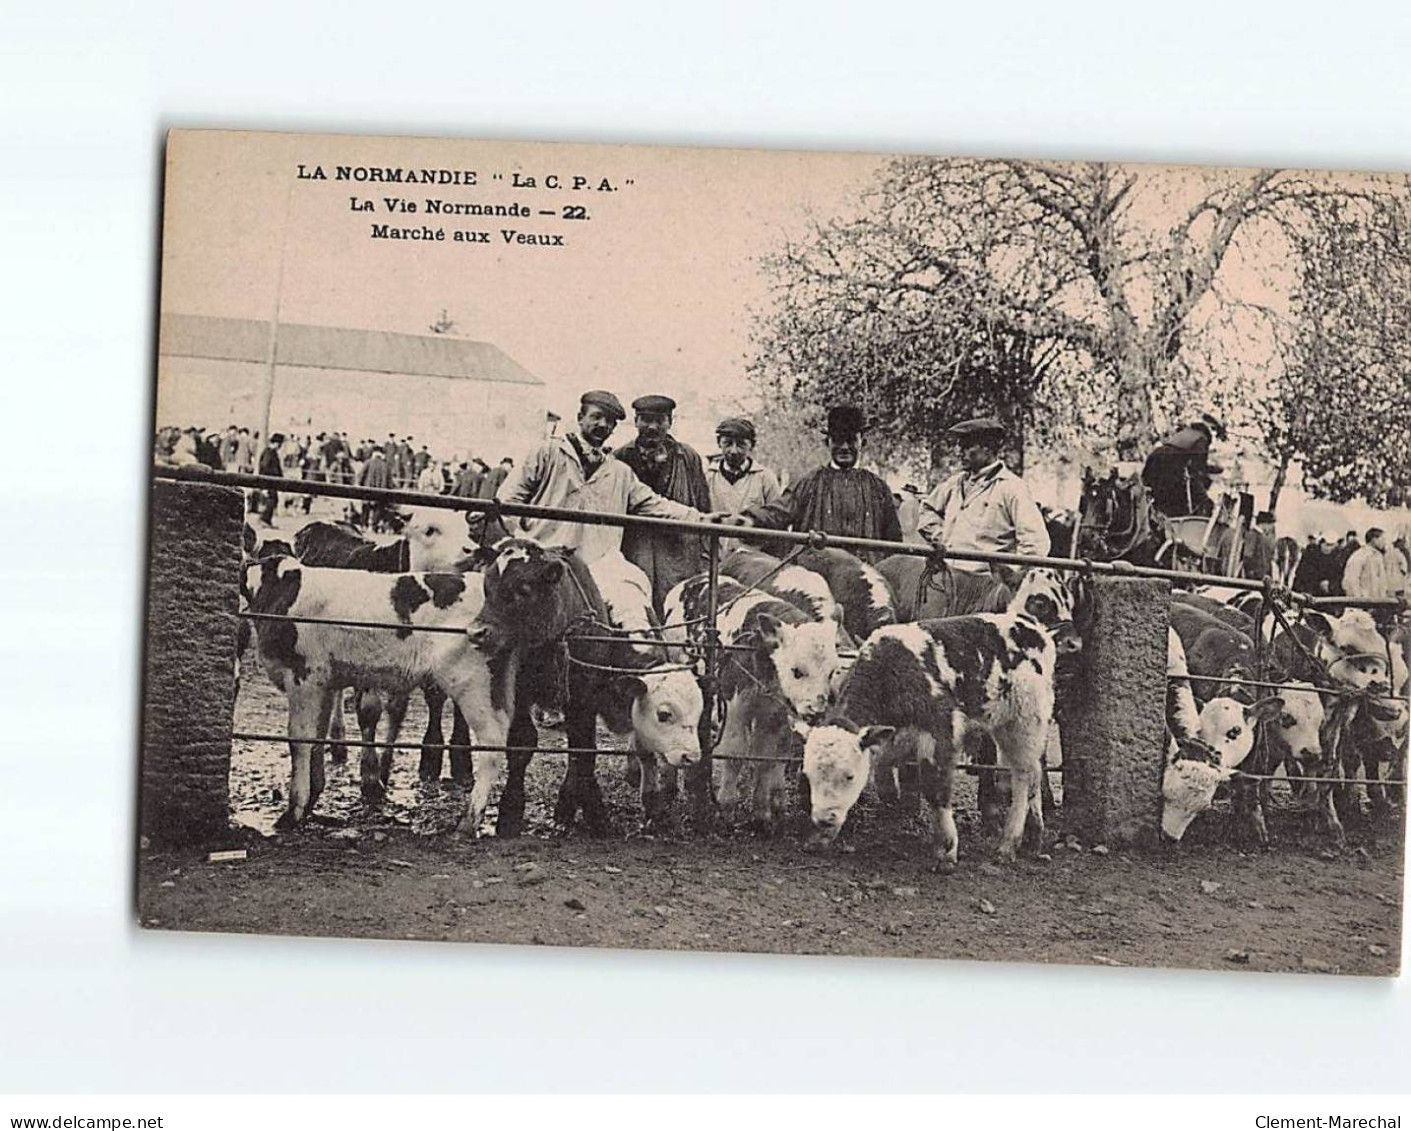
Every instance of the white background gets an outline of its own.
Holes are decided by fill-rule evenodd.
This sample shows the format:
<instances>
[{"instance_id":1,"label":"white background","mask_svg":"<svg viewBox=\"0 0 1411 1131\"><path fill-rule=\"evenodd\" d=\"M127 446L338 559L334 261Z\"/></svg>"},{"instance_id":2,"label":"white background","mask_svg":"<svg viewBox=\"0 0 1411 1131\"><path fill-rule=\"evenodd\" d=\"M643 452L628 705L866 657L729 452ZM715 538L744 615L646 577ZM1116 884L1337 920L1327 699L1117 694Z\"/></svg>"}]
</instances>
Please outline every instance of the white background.
<instances>
[{"instance_id":1,"label":"white background","mask_svg":"<svg viewBox=\"0 0 1411 1131\"><path fill-rule=\"evenodd\" d=\"M1405 985L1374 981L892 961L731 957L139 934L131 911L143 517L155 327L161 135L173 124L529 138L1408 169L1411 162L1411 12L1404 4L1046 3L732 5L497 3L242 3L218 6L7 5L0 17L0 357L3 372L0 525L0 1053L0 1090L370 1090L554 1089L1381 1090L1403 1085L1411 1055L1411 1005Z\"/></svg>"}]
</instances>

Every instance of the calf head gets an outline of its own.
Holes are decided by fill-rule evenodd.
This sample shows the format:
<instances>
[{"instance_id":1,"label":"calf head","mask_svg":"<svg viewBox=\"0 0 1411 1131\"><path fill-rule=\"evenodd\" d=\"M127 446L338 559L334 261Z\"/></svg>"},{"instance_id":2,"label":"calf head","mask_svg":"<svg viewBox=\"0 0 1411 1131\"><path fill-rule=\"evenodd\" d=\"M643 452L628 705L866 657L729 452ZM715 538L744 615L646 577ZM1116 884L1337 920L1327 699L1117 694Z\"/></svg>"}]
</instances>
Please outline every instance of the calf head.
<instances>
[{"instance_id":1,"label":"calf head","mask_svg":"<svg viewBox=\"0 0 1411 1131\"><path fill-rule=\"evenodd\" d=\"M688 766L700 761L699 725L703 707L703 697L697 680L691 672L668 667L660 670L646 669L633 675L622 677L621 682L632 697L631 716L634 739L639 750L659 756L673 767Z\"/></svg>"},{"instance_id":2,"label":"calf head","mask_svg":"<svg viewBox=\"0 0 1411 1131\"><path fill-rule=\"evenodd\" d=\"M409 569L413 572L459 572L466 563L467 549L464 519L457 512L434 507L416 507L407 512L403 533L408 543Z\"/></svg>"},{"instance_id":3,"label":"calf head","mask_svg":"<svg viewBox=\"0 0 1411 1131\"><path fill-rule=\"evenodd\" d=\"M547 549L528 539L504 539L492 546L483 548L476 558L483 566L485 594L485 619L504 625L519 639L530 644L546 643L562 636L585 603L568 571L570 567L563 553Z\"/></svg>"},{"instance_id":4,"label":"calf head","mask_svg":"<svg viewBox=\"0 0 1411 1131\"><path fill-rule=\"evenodd\" d=\"M846 720L839 720L812 728L805 741L802 771L809 784L812 822L819 843L830 843L841 829L851 809L860 796L869 776L871 749L892 737L895 728L883 726L859 728Z\"/></svg>"},{"instance_id":5,"label":"calf head","mask_svg":"<svg viewBox=\"0 0 1411 1131\"><path fill-rule=\"evenodd\" d=\"M1326 715L1322 700L1316 688L1309 684L1299 684L1285 689L1282 695L1282 708L1276 717L1269 720L1266 730L1277 751L1285 757L1305 765L1318 763L1322 757L1321 735Z\"/></svg>"},{"instance_id":6,"label":"calf head","mask_svg":"<svg viewBox=\"0 0 1411 1131\"><path fill-rule=\"evenodd\" d=\"M1306 621L1316 632L1317 656L1333 679L1345 688L1383 694L1390 689L1391 674L1388 667L1389 651L1370 614L1365 609L1348 609L1339 617L1331 617L1315 611L1307 614Z\"/></svg>"},{"instance_id":7,"label":"calf head","mask_svg":"<svg viewBox=\"0 0 1411 1131\"><path fill-rule=\"evenodd\" d=\"M812 722L821 719L830 704L834 686L834 678L839 666L838 645L839 626L832 619L789 624L771 615L761 613L755 623L760 657L773 671L776 683L786 703L799 718Z\"/></svg>"},{"instance_id":8,"label":"calf head","mask_svg":"<svg viewBox=\"0 0 1411 1131\"><path fill-rule=\"evenodd\" d=\"M1228 781L1253 749L1256 726L1277 716L1285 706L1282 698L1274 695L1249 706L1229 697L1218 697L1207 702L1201 710L1199 730L1194 739L1181 743L1163 778L1162 832L1172 840L1179 841L1193 819L1211 807L1219 785Z\"/></svg>"},{"instance_id":9,"label":"calf head","mask_svg":"<svg viewBox=\"0 0 1411 1131\"><path fill-rule=\"evenodd\" d=\"M1029 616L1049 629L1059 657L1073 657L1084 649L1082 633L1075 621L1080 604L1079 582L1069 580L1059 571L1044 567L1037 567L1027 571L1020 580L1007 610Z\"/></svg>"}]
</instances>

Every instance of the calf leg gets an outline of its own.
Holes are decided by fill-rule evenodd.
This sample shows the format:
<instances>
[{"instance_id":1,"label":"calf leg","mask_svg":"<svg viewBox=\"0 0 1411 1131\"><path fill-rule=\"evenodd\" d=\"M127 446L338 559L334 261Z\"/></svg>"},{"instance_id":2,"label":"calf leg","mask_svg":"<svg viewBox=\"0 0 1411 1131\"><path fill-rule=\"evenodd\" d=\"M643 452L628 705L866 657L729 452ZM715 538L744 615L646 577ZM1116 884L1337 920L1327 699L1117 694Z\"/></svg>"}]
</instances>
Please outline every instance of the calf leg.
<instances>
[{"instance_id":1,"label":"calf leg","mask_svg":"<svg viewBox=\"0 0 1411 1131\"><path fill-rule=\"evenodd\" d=\"M989 833L1001 825L1006 811L1012 799L1007 793L1009 784L1008 779L988 768L978 770L977 798L982 831ZM967 735L962 748L978 767L991 767L996 765L995 743L990 736L979 730L971 730Z\"/></svg>"},{"instance_id":2,"label":"calf leg","mask_svg":"<svg viewBox=\"0 0 1411 1131\"><path fill-rule=\"evenodd\" d=\"M935 734L917 731L912 744L916 753L919 788L928 805L933 843L934 868L943 873L953 872L958 862L958 832L954 820L952 799L955 758L955 747L951 733Z\"/></svg>"},{"instance_id":3,"label":"calf leg","mask_svg":"<svg viewBox=\"0 0 1411 1131\"><path fill-rule=\"evenodd\" d=\"M450 758L451 774L454 781L469 785L473 779L471 753L468 748L471 744L470 730L464 714L459 708L453 704L453 724L451 740Z\"/></svg>"},{"instance_id":4,"label":"calf leg","mask_svg":"<svg viewBox=\"0 0 1411 1131\"><path fill-rule=\"evenodd\" d=\"M395 748L409 705L409 692L399 692L389 697L387 708L388 728L379 768L379 776L384 789L390 784L390 774L394 758Z\"/></svg>"},{"instance_id":5,"label":"calf leg","mask_svg":"<svg viewBox=\"0 0 1411 1131\"><path fill-rule=\"evenodd\" d=\"M479 744L494 748L477 750L474 755L474 784L469 793L466 813L458 827L457 832L477 835L487 807L491 789L499 783L506 761L505 751L515 706L513 695L514 678L511 671L508 681L508 702L498 706L489 690L490 678L483 671L478 679L473 672L463 683L447 687L447 691L465 716L470 727L474 730Z\"/></svg>"},{"instance_id":6,"label":"calf leg","mask_svg":"<svg viewBox=\"0 0 1411 1131\"><path fill-rule=\"evenodd\" d=\"M376 689L358 689L357 698L357 716L363 744L360 757L360 779L362 798L367 804L375 804L381 801L385 792L381 778L381 762L375 745L377 727L381 717L383 707L381 695Z\"/></svg>"},{"instance_id":7,"label":"calf leg","mask_svg":"<svg viewBox=\"0 0 1411 1131\"><path fill-rule=\"evenodd\" d=\"M1033 833L1041 842L1044 828L1041 807L1033 805L1032 800L1040 791L1037 776L1040 771L1043 747L1049 723L1047 719L1022 718L1004 726L994 728L993 735L998 755L997 764L1009 770L1010 800L999 850L1001 860L1012 861L1015 857L1028 822L1036 824Z\"/></svg>"},{"instance_id":8,"label":"calf leg","mask_svg":"<svg viewBox=\"0 0 1411 1131\"><path fill-rule=\"evenodd\" d=\"M421 781L436 781L441 777L444 760L444 738L442 728L442 716L447 697L438 685L429 682L423 686L423 694L428 714L428 724L423 738L418 767L418 775Z\"/></svg>"},{"instance_id":9,"label":"calf leg","mask_svg":"<svg viewBox=\"0 0 1411 1131\"><path fill-rule=\"evenodd\" d=\"M348 756L348 749L345 743L345 721L343 715L343 689L336 689L333 693L334 697L331 705L328 732L331 761L336 765L346 764Z\"/></svg>"},{"instance_id":10,"label":"calf leg","mask_svg":"<svg viewBox=\"0 0 1411 1131\"><path fill-rule=\"evenodd\" d=\"M525 698L516 702L507 742L511 749L508 756L508 774L499 804L499 812L496 825L496 836L503 838L519 837L523 828L525 805L525 777L527 768L533 756L528 750L516 750L515 747L530 748L537 747L540 738L533 722L530 702ZM477 729L477 745L484 742Z\"/></svg>"},{"instance_id":11,"label":"calf leg","mask_svg":"<svg viewBox=\"0 0 1411 1131\"><path fill-rule=\"evenodd\" d=\"M588 831L593 835L601 835L609 830L608 812L596 778L596 754L572 754L555 808L555 822L564 828L571 828L579 812ZM566 717L566 735L571 748L591 749L596 747L596 709L581 688L571 692Z\"/></svg>"},{"instance_id":12,"label":"calf leg","mask_svg":"<svg viewBox=\"0 0 1411 1131\"><path fill-rule=\"evenodd\" d=\"M288 694L291 771L286 809L277 822L277 827L287 828L302 822L310 813L314 797L311 770L312 748L326 732L328 720L327 709L331 701L327 687L315 680L306 678L302 683L292 685Z\"/></svg>"},{"instance_id":13,"label":"calf leg","mask_svg":"<svg viewBox=\"0 0 1411 1131\"><path fill-rule=\"evenodd\" d=\"M640 793L644 816L644 826L648 829L654 829L664 814L664 805L660 787L659 763L655 755L649 752L631 755L638 768Z\"/></svg>"}]
</instances>

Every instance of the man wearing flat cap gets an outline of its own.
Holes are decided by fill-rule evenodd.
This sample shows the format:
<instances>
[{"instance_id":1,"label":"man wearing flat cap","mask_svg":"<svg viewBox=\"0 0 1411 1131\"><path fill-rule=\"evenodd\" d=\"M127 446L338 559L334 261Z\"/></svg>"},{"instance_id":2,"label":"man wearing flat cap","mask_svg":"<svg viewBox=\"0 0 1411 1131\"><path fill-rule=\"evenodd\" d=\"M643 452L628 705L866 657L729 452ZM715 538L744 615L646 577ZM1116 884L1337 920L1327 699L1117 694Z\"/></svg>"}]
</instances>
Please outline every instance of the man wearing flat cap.
<instances>
[{"instance_id":1,"label":"man wearing flat cap","mask_svg":"<svg viewBox=\"0 0 1411 1131\"><path fill-rule=\"evenodd\" d=\"M615 457L632 469L641 482L662 497L707 513L711 509L710 494L701 457L694 449L671 435L676 403L665 395L646 395L632 401L637 437L616 450ZM630 528L623 532L622 554L645 573L651 581L653 604L661 615L666 596L676 584L702 570L706 552L705 539L695 535Z\"/></svg>"},{"instance_id":2,"label":"man wearing flat cap","mask_svg":"<svg viewBox=\"0 0 1411 1131\"><path fill-rule=\"evenodd\" d=\"M922 538L936 549L1012 553L1045 556L1050 552L1050 539L1042 516L1025 483L1006 467L999 453L1006 435L1003 424L995 418L983 417L960 422L946 432L960 445L961 470L941 483L921 503L918 531ZM950 560L943 591L946 608L939 610L928 604L929 616L952 616L1003 610L1011 595L1001 575L987 563Z\"/></svg>"},{"instance_id":3,"label":"man wearing flat cap","mask_svg":"<svg viewBox=\"0 0 1411 1131\"><path fill-rule=\"evenodd\" d=\"M640 481L631 468L602 447L626 414L617 398L610 392L595 389L581 395L576 431L538 446L521 465L512 469L495 496L503 502L694 521L705 518L697 509L661 496ZM546 518L513 518L506 521L513 533L524 534L543 545L574 548L586 563L621 549L623 528L581 524Z\"/></svg>"},{"instance_id":4,"label":"man wearing flat cap","mask_svg":"<svg viewBox=\"0 0 1411 1131\"><path fill-rule=\"evenodd\" d=\"M773 503L782 496L782 489L775 471L754 462L756 431L752 421L743 417L724 418L717 426L716 433L719 455L712 458L706 471L711 511L727 514L737 514L753 506ZM737 539L721 539L721 553L727 553L741 544Z\"/></svg>"},{"instance_id":5,"label":"man wearing flat cap","mask_svg":"<svg viewBox=\"0 0 1411 1131\"><path fill-rule=\"evenodd\" d=\"M887 484L878 476L857 466L860 457L865 421L861 410L851 405L833 407L828 411L826 433L830 456L829 463L802 476L774 502L751 505L728 521L734 524L805 532L815 530L834 536L856 537L901 542L901 530L895 502ZM863 552L858 555L872 562L886 555L878 552Z\"/></svg>"}]
</instances>

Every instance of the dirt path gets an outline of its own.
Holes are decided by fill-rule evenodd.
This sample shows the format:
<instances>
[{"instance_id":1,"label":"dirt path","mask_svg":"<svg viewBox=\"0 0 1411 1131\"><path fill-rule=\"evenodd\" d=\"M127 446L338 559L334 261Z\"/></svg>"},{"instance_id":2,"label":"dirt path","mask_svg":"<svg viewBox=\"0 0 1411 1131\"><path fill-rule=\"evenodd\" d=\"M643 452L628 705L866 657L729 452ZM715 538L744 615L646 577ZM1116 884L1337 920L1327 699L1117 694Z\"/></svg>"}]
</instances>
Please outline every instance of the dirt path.
<instances>
[{"instance_id":1,"label":"dirt path","mask_svg":"<svg viewBox=\"0 0 1411 1131\"><path fill-rule=\"evenodd\" d=\"M518 841L423 836L404 829L310 829L269 841L247 832L248 861L213 865L195 853L143 853L139 889L143 925L171 929L614 947L947 957L994 960L1381 975L1397 972L1402 859L1399 837L1323 860L1312 846L1291 845L1271 853L1241 854L1214 844L1192 846L1175 861L1055 847L1050 861L1029 859L1010 869L992 864L993 848L969 837L959 872L947 878L930 873L916 823L875 817L862 823L847 850L808 854L794 838L759 840L750 836L667 839L526 838Z\"/></svg>"}]
</instances>

